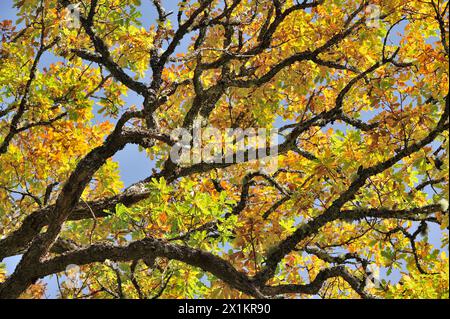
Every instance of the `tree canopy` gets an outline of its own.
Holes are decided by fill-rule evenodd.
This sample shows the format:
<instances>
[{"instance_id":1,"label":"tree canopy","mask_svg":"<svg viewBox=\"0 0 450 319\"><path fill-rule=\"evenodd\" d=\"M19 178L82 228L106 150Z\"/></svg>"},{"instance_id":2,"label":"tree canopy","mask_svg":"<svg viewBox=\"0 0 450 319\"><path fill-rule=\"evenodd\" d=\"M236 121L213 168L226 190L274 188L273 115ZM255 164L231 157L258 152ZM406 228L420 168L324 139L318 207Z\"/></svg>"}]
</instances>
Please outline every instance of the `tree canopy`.
<instances>
[{"instance_id":1,"label":"tree canopy","mask_svg":"<svg viewBox=\"0 0 450 319\"><path fill-rule=\"evenodd\" d=\"M42 298L45 294L44 276L57 276L60 298L311 298L449 298L448 230L449 28L449 1L440 0L200 0L196 1L132 0L14 0L18 15L0 23L0 260L22 254L14 273L6 273L5 265L0 266L0 298ZM178 142L171 133L178 128L193 129L197 121L201 127L278 129L277 168L272 171L261 169L260 162L245 157L244 162L208 161L180 164L170 159L170 150ZM130 144L136 145L155 163L143 179L126 188L114 155ZM130 105L128 96L134 96L137 103ZM154 13L143 12L144 4Z\"/></svg>"}]
</instances>

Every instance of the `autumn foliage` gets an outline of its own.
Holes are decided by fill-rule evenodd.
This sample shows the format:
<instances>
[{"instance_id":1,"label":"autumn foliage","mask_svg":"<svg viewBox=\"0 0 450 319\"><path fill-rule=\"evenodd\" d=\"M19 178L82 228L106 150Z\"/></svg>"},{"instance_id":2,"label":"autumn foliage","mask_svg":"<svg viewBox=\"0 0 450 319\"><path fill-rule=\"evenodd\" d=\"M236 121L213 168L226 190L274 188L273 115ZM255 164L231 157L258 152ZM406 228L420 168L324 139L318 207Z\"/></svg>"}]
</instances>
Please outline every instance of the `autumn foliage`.
<instances>
[{"instance_id":1,"label":"autumn foliage","mask_svg":"<svg viewBox=\"0 0 450 319\"><path fill-rule=\"evenodd\" d=\"M0 298L42 298L47 290L41 278L57 275L60 298L304 298L449 298L448 248L449 54L449 1L439 0L304 0L189 0L175 1L105 0L14 0L18 15L0 23L0 262L10 256L23 255L13 274L6 272L5 264L0 264ZM257 162L174 164L168 154L175 141L170 133L180 127L191 129L195 122L218 128L279 128L278 169L272 172L260 170ZM133 143L155 163L145 179L125 188L114 155Z\"/></svg>"}]
</instances>

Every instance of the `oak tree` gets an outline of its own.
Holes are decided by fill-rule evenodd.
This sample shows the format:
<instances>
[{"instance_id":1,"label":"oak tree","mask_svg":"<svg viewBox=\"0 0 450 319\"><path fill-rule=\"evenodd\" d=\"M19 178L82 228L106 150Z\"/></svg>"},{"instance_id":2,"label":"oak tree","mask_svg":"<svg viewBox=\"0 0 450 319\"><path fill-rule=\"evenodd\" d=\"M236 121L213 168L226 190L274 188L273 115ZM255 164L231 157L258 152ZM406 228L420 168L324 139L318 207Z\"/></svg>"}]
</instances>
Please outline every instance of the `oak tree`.
<instances>
[{"instance_id":1,"label":"oak tree","mask_svg":"<svg viewBox=\"0 0 450 319\"><path fill-rule=\"evenodd\" d=\"M14 0L18 15L0 23L0 260L19 254L22 258L12 274L0 266L0 298L41 298L46 290L42 277L57 276L60 298L304 298L315 296L326 298L448 298L448 161L449 97L448 93L449 3L443 0L215 0L147 1L154 14L145 14L140 0ZM172 161L169 154L176 141L170 133L177 128L191 129L199 120L201 127L232 128L278 128L278 168L274 171L261 170L257 160L239 163L201 161L185 165ZM136 144L156 165L145 178L124 189L115 155L130 144ZM140 102L130 105L127 95Z\"/></svg>"}]
</instances>

